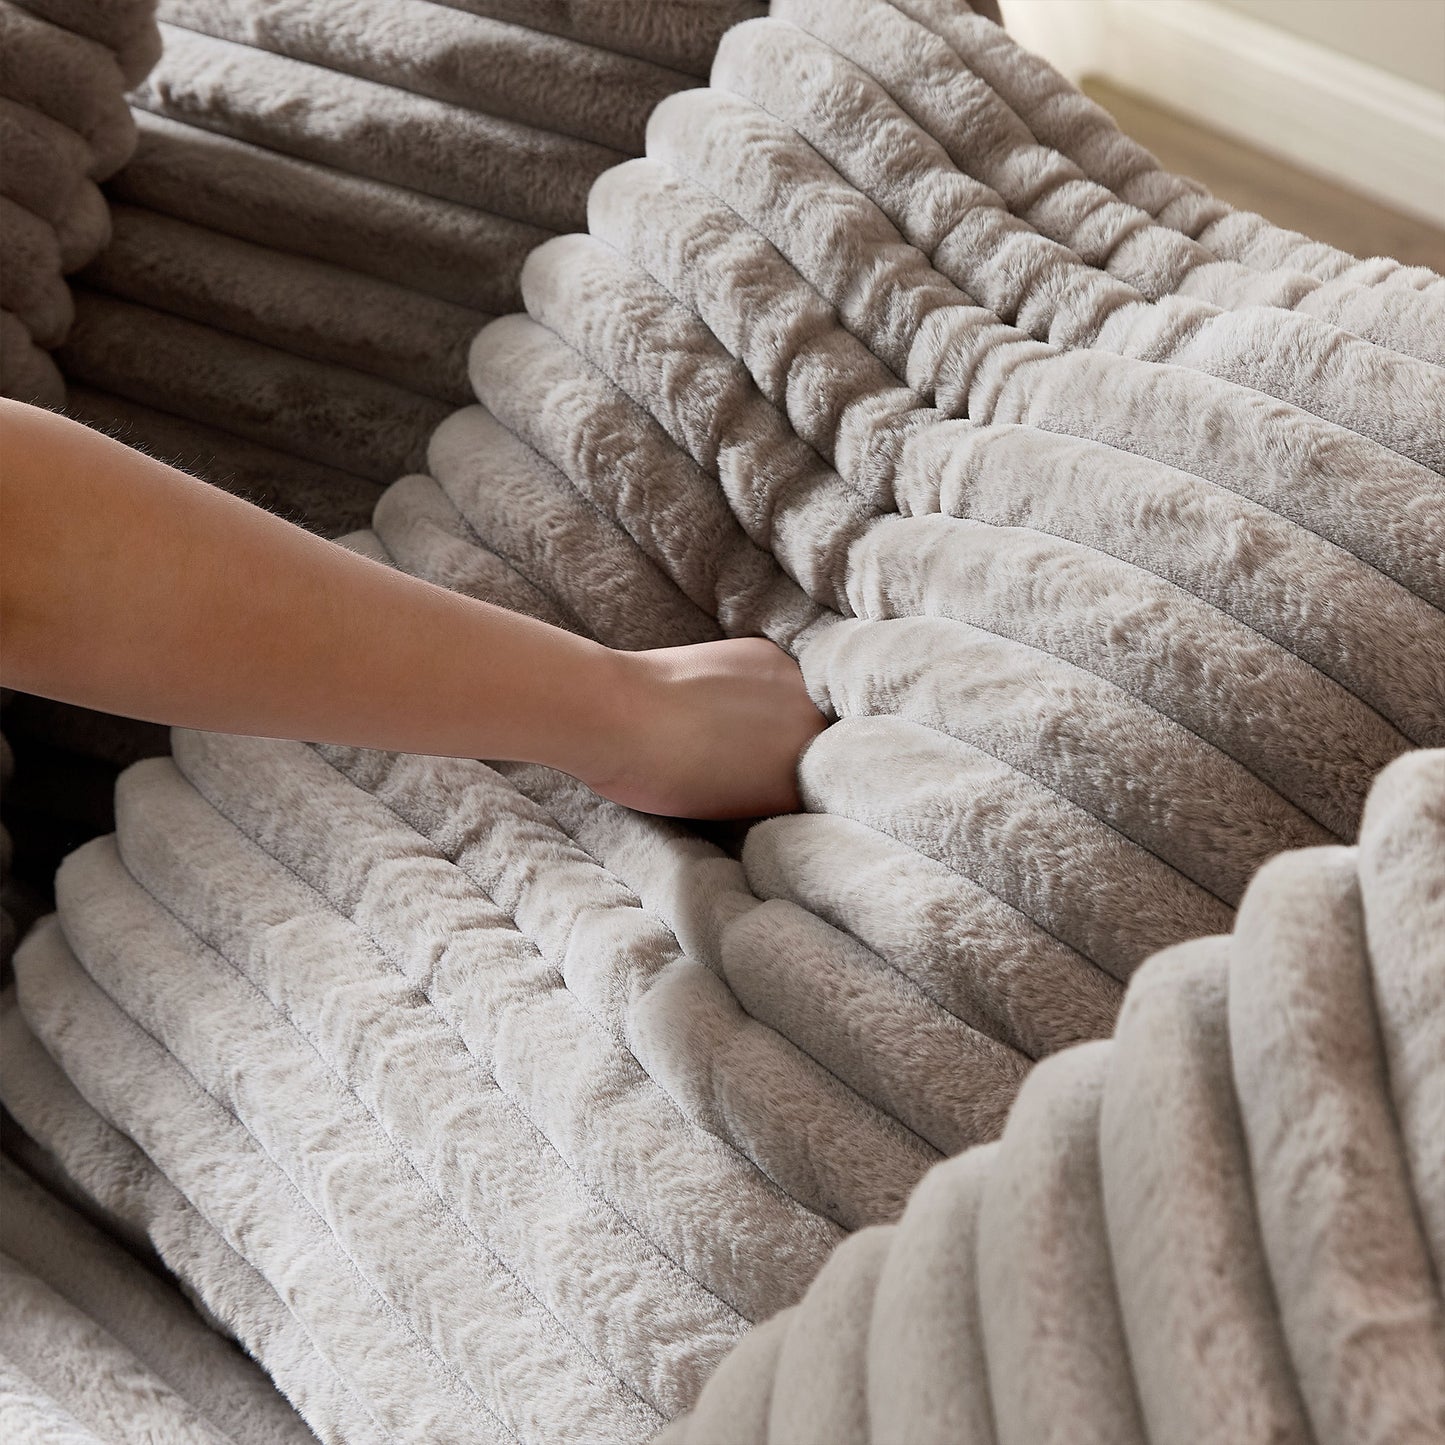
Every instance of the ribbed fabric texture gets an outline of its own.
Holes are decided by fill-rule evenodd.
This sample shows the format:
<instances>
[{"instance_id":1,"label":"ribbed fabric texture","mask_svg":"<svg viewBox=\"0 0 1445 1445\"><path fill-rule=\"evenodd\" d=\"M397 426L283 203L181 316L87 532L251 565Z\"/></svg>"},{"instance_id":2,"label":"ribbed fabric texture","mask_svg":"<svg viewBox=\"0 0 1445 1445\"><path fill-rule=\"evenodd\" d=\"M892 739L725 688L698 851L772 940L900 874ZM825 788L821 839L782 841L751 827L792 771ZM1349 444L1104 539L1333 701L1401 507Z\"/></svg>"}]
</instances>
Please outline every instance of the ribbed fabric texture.
<instances>
[{"instance_id":1,"label":"ribbed fabric texture","mask_svg":"<svg viewBox=\"0 0 1445 1445\"><path fill-rule=\"evenodd\" d=\"M110 217L98 184L115 172L133 152L137 135L123 92L140 81L160 54L160 36L154 18L155 0L120 0L100 6L71 0L6 0L0 6L0 237L5 262L0 272L0 395L50 407L65 404L65 382L49 353L65 340L75 318L75 304L65 278L94 258L110 238Z\"/></svg>"},{"instance_id":2,"label":"ribbed fabric texture","mask_svg":"<svg viewBox=\"0 0 1445 1445\"><path fill-rule=\"evenodd\" d=\"M1331 1445L1438 1438L1445 1429L1445 1306L1440 1289L1445 1072L1439 869L1445 850L1445 751L1418 752L1386 768L1371 793L1359 847L1304 850L1275 857L1250 883L1231 936L1196 940L1156 954L1134 978L1112 1041L1068 1049L1032 1071L1000 1142L965 1152L929 1172L897 1225L858 1232L836 1251L803 1300L751 1333L713 1375L693 1413L672 1425L658 1442L948 1442L952 1445L1327 1442Z\"/></svg>"},{"instance_id":3,"label":"ribbed fabric texture","mask_svg":"<svg viewBox=\"0 0 1445 1445\"><path fill-rule=\"evenodd\" d=\"M253 6L224 0L161 0L161 61L131 94L137 154L106 188L113 205L113 244L79 279L75 325L60 357L76 414L332 537L367 523L382 486L424 464L426 438L451 407L468 399L465 347L488 318L518 307L517 278L526 251L552 233L582 226L587 188L600 171L640 151L647 112L670 93L697 83L725 26L762 10L751 3L590 6L571 22L559 6L443 5L424 0L290 0Z\"/></svg>"},{"instance_id":4,"label":"ribbed fabric texture","mask_svg":"<svg viewBox=\"0 0 1445 1445\"><path fill-rule=\"evenodd\" d=\"M1224 1380L1245 1438L1404 1438L1437 1407L1424 1340L1438 1337L1439 1073L1418 1029L1438 1028L1438 894L1417 871L1436 851L1439 756L1401 757L1445 742L1445 534L1439 277L1346 257L1232 212L1157 166L990 23L945 5L784 1L723 36L708 88L680 89L651 112L644 157L605 170L587 193L589 233L547 240L521 269L525 314L490 322L467 348L475 404L452 409L349 545L416 574L633 648L760 631L792 651L832 724L801 759L804 813L753 825L735 857L684 827L630 813L543 769L186 732L120 780L116 833L72 853L58 876L58 913L16 955L21 1022L91 1112L0 1089L27 1128L246 1341L323 1439L640 1440L697 1404L682 1439L956 1439L964 1416L1006 1439L1192 1439L1199 1393ZM874 1389L874 1298L915 1205L935 1198L956 1235L930 1276L911 1249L877 1347L896 1360L907 1320L947 1322L915 1400ZM1341 1219L1293 1179L1379 1202L1370 1240L1415 1214L1428 1256L1380 1253L1383 1312L1328 1262ZM1380 1032L1321 1061L1300 968L1343 969L1318 998L1356 1026L1367 972ZM1279 1139L1280 1121L1332 1088L1364 1109L1332 1142ZM1380 1391L1343 1398L1374 1325L1415 1301ZM451 177L468 198L508 195L516 172L480 159ZM1193 1297L1243 1351L1237 1375L1178 1312ZM294 108L276 119L312 165L333 140ZM1262 1248L1282 1316L1238 1290ZM1196 1136L1221 1168L1184 1176ZM1183 1192L1155 1219L1149 1188Z\"/></svg>"}]
</instances>

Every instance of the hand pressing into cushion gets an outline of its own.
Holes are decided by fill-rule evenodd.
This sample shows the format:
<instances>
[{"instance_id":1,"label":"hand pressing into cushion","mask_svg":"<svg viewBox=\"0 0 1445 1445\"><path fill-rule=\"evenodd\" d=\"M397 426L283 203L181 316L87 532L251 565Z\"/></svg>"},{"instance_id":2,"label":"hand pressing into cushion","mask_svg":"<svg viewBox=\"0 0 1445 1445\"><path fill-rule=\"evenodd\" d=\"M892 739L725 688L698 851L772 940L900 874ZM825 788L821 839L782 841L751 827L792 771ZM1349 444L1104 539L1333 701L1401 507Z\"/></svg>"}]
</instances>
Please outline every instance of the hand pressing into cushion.
<instances>
[{"instance_id":1,"label":"hand pressing into cushion","mask_svg":"<svg viewBox=\"0 0 1445 1445\"><path fill-rule=\"evenodd\" d=\"M23 403L0 399L0 680L7 686L130 716L192 728L441 755L547 763L585 780L611 799L648 811L702 818L749 817L796 808L796 762L802 748L824 725L792 660L765 639L749 638L629 654L402 573L331 542L70 419Z\"/></svg>"},{"instance_id":2,"label":"hand pressing into cushion","mask_svg":"<svg viewBox=\"0 0 1445 1445\"><path fill-rule=\"evenodd\" d=\"M751 637L642 652L613 654L618 673L615 695L617 742L612 757L577 774L603 796L645 812L710 819L755 817L798 810L797 765L802 750L827 724L810 699L795 661L764 638Z\"/></svg>"}]
</instances>

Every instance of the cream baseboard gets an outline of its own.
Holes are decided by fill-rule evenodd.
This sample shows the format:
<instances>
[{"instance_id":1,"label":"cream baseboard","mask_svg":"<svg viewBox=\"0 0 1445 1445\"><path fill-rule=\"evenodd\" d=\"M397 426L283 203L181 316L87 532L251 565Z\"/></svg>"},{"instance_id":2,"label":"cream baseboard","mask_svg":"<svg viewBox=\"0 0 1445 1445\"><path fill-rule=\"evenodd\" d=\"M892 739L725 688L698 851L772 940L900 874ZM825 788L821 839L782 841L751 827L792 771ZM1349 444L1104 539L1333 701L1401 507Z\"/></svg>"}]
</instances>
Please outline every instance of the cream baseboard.
<instances>
[{"instance_id":1,"label":"cream baseboard","mask_svg":"<svg viewBox=\"0 0 1445 1445\"><path fill-rule=\"evenodd\" d=\"M1074 80L1093 74L1411 215L1445 226L1445 95L1204 0L1002 0L1006 24L1019 42L1043 55Z\"/></svg>"}]
</instances>

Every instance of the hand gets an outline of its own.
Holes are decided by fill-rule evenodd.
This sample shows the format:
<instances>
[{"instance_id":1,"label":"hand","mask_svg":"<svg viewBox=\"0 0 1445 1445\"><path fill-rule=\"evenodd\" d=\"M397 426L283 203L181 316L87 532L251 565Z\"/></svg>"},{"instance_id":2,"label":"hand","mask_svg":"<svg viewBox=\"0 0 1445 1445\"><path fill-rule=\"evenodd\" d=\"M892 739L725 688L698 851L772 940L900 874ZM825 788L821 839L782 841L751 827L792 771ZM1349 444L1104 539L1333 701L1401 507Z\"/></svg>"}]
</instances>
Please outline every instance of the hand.
<instances>
[{"instance_id":1,"label":"hand","mask_svg":"<svg viewBox=\"0 0 1445 1445\"><path fill-rule=\"evenodd\" d=\"M800 806L795 772L801 752L828 723L809 698L798 665L775 644L757 637L615 655L619 668L620 733L610 760L582 779L605 797L644 812L704 819L749 818L796 811Z\"/></svg>"}]
</instances>

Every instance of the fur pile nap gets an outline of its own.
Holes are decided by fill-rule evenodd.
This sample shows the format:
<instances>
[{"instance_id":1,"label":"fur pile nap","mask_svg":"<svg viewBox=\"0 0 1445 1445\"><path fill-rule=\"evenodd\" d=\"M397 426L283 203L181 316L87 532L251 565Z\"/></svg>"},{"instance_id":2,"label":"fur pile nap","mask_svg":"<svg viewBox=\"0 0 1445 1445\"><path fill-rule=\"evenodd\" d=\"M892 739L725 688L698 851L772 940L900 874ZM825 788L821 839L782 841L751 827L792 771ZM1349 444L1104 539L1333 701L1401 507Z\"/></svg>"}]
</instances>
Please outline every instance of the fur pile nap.
<instances>
[{"instance_id":1,"label":"fur pile nap","mask_svg":"<svg viewBox=\"0 0 1445 1445\"><path fill-rule=\"evenodd\" d=\"M763 1439L769 1379L850 1381L829 1400L787 1383L778 1419L857 1409L874 1273L915 1186L946 1155L998 1203L985 1261L1002 1347L959 1326L949 1339L1000 1381L999 1427L1029 1440L1038 1418L1190 1438L1115 1397L1126 1329L1158 1345L1139 1370L1203 1369L1145 1278L1112 1336L1104 1284L1116 1247L1100 1201L1070 1186L1110 1144L1100 1060L1179 1066L1167 1039L1218 1024L1219 982L1187 983L1228 944L1174 953L1188 939L1266 927L1241 899L1265 860L1287 849L1344 868L1373 778L1407 752L1445 744L1445 531L1437 281L1387 264L1360 264L1230 211L1147 162L988 22L918 0L779 5L723 37L710 86L675 93L648 122L647 156L605 171L589 191L589 234L548 240L521 272L527 314L491 322L468 350L477 404L450 413L350 545L416 574L633 648L759 631L791 650L832 725L801 759L805 813L752 826L735 857L683 827L629 813L546 770L184 732L121 779L115 834L73 853L58 876L59 913L16 956L22 1021L90 1112L32 1109L27 1128L246 1340L323 1439L641 1439L696 1403ZM1439 1209L1436 1077L1410 1022L1380 1007L1389 1071L1417 1104L1396 1103L1420 1217ZM1294 1379L1303 1400L1337 1362L1325 1323L1280 1376L1230 1378L1249 1421L1250 1391ZM1429 1009L1432 890L1386 883L1402 947L1420 948ZM1114 1045L1065 1053L1009 1111L1034 1061L1111 1032L1130 977L1164 951ZM797 1303L845 1234L864 1231L799 1316L846 1322L838 1331L748 1327ZM873 1436L948 1440L958 1397L939 1387L912 1436L886 1407ZM1245 1090L1191 1095L1141 1093L1165 1158L1176 1096L1210 1119ZM1285 1030L1247 1104L1283 1108ZM1309 894L1300 925L1322 951L1346 926ZM1189 1287L1200 1256L1159 1244L1159 1275ZM1417 878L1403 844L1375 853L1380 878ZM153 1185L87 1156L99 1133ZM1326 1212L1285 1221L1286 1249L1331 1224ZM738 1341L732 1396L703 1385ZM1203 1190L1199 1228L1227 1236L1218 1201ZM1034 1321L1047 1366L1017 1363ZM1282 1297L1299 1266L1268 1260ZM1434 778L1437 758L1387 775ZM1429 859L1428 825L1403 827Z\"/></svg>"},{"instance_id":2,"label":"fur pile nap","mask_svg":"<svg viewBox=\"0 0 1445 1445\"><path fill-rule=\"evenodd\" d=\"M382 486L424 465L425 440L449 409L468 398L465 347L488 318L518 306L517 276L526 251L550 234L582 225L588 186L600 171L641 151L646 116L657 102L696 81L726 24L761 11L756 3L589 6L579 35L558 7L454 6L423 0L282 0L255 6L224 0L160 0L162 60L131 95L139 149L112 184L114 241L83 275L75 326L59 359L67 378L83 390L77 413L331 537L366 524Z\"/></svg>"},{"instance_id":3,"label":"fur pile nap","mask_svg":"<svg viewBox=\"0 0 1445 1445\"><path fill-rule=\"evenodd\" d=\"M141 1265L124 1248L64 1205L8 1159L0 1159L0 1432L7 1441L84 1445L101 1440L144 1440L155 1445L297 1445L315 1438L257 1367L199 1317L176 1289ZM8 1027L13 1002L7 998L0 1005Z\"/></svg>"},{"instance_id":4,"label":"fur pile nap","mask_svg":"<svg viewBox=\"0 0 1445 1445\"><path fill-rule=\"evenodd\" d=\"M1396 761L1372 789L1358 847L1305 850L1275 857L1250 883L1230 936L1196 940L1156 954L1133 980L1112 1041L1080 1045L1038 1065L1019 1094L1000 1142L963 1153L930 1171L896 1225L858 1232L836 1251L801 1302L752 1332L711 1377L694 1411L664 1432L658 1442L948 1442L952 1445L1304 1442L1426 1441L1445 1434L1445 1304L1439 1283L1445 1254L1445 957L1444 953L1445 750Z\"/></svg>"},{"instance_id":5,"label":"fur pile nap","mask_svg":"<svg viewBox=\"0 0 1445 1445\"><path fill-rule=\"evenodd\" d=\"M135 148L136 130L124 98L125 89L139 82L160 55L160 35L154 19L155 0L119 0L99 6L75 0L5 0L0 5L0 253L0 395L55 408L65 404L65 382L49 353L66 339L76 312L66 276L89 262L105 245L110 233L107 206L98 185L120 167Z\"/></svg>"}]
</instances>

